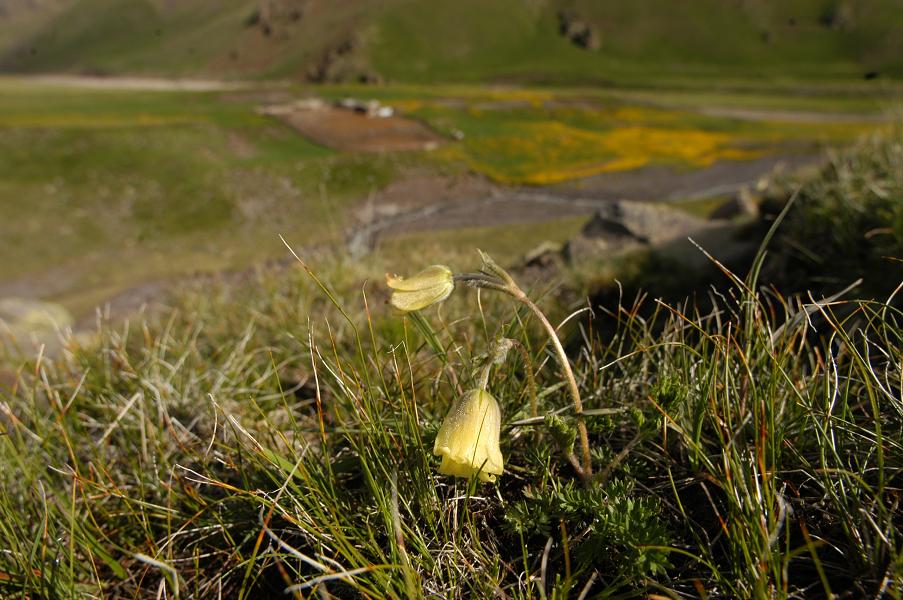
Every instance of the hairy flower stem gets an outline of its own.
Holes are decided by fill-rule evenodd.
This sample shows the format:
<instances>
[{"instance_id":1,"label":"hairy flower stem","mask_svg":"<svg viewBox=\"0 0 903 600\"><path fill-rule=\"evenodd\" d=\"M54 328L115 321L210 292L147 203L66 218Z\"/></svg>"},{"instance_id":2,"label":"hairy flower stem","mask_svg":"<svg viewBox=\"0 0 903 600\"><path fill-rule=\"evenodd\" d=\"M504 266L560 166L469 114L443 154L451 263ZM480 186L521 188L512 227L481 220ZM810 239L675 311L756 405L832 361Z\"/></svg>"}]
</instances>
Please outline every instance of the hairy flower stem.
<instances>
[{"instance_id":1,"label":"hairy flower stem","mask_svg":"<svg viewBox=\"0 0 903 600\"><path fill-rule=\"evenodd\" d=\"M514 340L503 338L498 338L492 345L485 362L477 378L477 385L479 390L487 391L490 372L493 365L501 365L505 360L509 351L515 344Z\"/></svg>"}]
</instances>

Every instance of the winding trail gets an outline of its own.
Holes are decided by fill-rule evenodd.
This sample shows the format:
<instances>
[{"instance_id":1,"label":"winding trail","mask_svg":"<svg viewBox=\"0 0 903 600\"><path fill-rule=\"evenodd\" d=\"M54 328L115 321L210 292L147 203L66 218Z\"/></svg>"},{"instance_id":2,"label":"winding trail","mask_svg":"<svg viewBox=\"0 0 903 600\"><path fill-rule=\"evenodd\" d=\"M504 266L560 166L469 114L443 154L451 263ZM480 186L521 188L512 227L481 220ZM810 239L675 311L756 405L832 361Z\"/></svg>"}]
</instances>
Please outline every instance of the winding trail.
<instances>
[{"instance_id":1,"label":"winding trail","mask_svg":"<svg viewBox=\"0 0 903 600\"><path fill-rule=\"evenodd\" d=\"M710 198L733 193L746 186L754 186L762 177L774 172L791 172L802 168L820 165L826 160L823 154L769 156L747 161L723 161L701 169L679 170L662 166L653 166L635 170L602 175L563 185L538 188L508 188L488 183L463 186L459 193L451 192L429 195L431 190L449 190L450 184L442 178L422 183L415 192L402 185L390 186L367 200L366 206L379 209L359 211L357 226L352 228L347 239L350 253L358 256L366 254L380 237L422 231L541 222L560 218L592 214L613 201L650 201L678 203L685 200ZM438 201L410 205L410 196L415 194L425 197L441 197Z\"/></svg>"}]
</instances>

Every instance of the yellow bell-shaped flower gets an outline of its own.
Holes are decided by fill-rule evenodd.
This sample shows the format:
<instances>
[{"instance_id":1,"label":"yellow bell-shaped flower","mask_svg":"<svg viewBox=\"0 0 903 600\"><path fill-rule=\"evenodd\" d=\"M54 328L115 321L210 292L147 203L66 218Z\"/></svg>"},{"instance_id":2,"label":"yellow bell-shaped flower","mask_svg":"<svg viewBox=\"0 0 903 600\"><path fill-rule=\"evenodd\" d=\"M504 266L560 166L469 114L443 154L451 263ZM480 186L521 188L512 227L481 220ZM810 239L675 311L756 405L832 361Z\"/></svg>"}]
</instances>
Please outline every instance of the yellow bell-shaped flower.
<instances>
[{"instance_id":1,"label":"yellow bell-shaped flower","mask_svg":"<svg viewBox=\"0 0 903 600\"><path fill-rule=\"evenodd\" d=\"M387 284L393 291L389 302L396 308L405 312L417 311L444 300L451 294L454 288L453 272L445 265L433 265L408 278L386 274Z\"/></svg>"},{"instance_id":2,"label":"yellow bell-shaped flower","mask_svg":"<svg viewBox=\"0 0 903 600\"><path fill-rule=\"evenodd\" d=\"M501 413L497 400L485 390L476 389L469 392L455 402L440 429L436 438L433 454L442 457L442 462L438 469L439 473L467 478L477 473L481 481L494 481L497 475L503 474L503 459L499 446L501 419Z\"/></svg>"}]
</instances>

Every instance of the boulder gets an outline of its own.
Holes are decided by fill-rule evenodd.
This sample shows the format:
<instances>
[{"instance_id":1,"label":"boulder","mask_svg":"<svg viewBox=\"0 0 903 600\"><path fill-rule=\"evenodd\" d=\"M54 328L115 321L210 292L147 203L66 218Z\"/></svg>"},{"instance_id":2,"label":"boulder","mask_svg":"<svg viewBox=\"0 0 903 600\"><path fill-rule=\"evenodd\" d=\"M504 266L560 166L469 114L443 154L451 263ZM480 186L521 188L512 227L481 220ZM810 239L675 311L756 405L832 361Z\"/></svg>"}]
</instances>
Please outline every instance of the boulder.
<instances>
[{"instance_id":1,"label":"boulder","mask_svg":"<svg viewBox=\"0 0 903 600\"><path fill-rule=\"evenodd\" d=\"M559 25L559 33L576 46L585 50L595 51L599 49L601 45L599 35L595 27L575 14L565 11L558 13Z\"/></svg>"},{"instance_id":2,"label":"boulder","mask_svg":"<svg viewBox=\"0 0 903 600\"><path fill-rule=\"evenodd\" d=\"M640 202L619 201L611 203L598 211L584 226L579 234L567 243L563 251L565 259L572 262L623 253L644 247L659 246L677 239L682 239L704 229L710 228L711 224L706 221L666 206Z\"/></svg>"}]
</instances>

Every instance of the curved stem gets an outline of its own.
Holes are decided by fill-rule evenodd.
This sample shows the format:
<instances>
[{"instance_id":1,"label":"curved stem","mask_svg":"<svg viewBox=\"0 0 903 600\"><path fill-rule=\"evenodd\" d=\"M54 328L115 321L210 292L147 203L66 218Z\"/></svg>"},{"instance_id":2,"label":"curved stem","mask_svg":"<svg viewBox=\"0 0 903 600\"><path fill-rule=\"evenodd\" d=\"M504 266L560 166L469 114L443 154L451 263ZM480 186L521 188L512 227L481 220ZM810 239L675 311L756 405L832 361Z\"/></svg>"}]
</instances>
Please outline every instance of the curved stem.
<instances>
[{"instance_id":1,"label":"curved stem","mask_svg":"<svg viewBox=\"0 0 903 600\"><path fill-rule=\"evenodd\" d=\"M505 289L510 295L528 307L536 316L546 330L558 357L574 404L577 422L578 436L580 440L582 453L582 471L580 475L584 482L589 484L592 477L592 468L588 435L583 412L583 406L575 376L555 328L551 324L536 304L531 301L522 290L515 286Z\"/></svg>"},{"instance_id":2,"label":"curved stem","mask_svg":"<svg viewBox=\"0 0 903 600\"><path fill-rule=\"evenodd\" d=\"M576 379L557 332L540 309L519 287L507 271L500 267L485 253L480 251L483 267L479 273L455 274L453 280L478 288L485 288L506 293L527 306L536 316L545 329L554 347L571 395L576 412L577 426L582 452L582 468L577 462L576 457L569 453L569 460L585 484L589 486L592 481L592 467L589 442L582 402Z\"/></svg>"}]
</instances>

